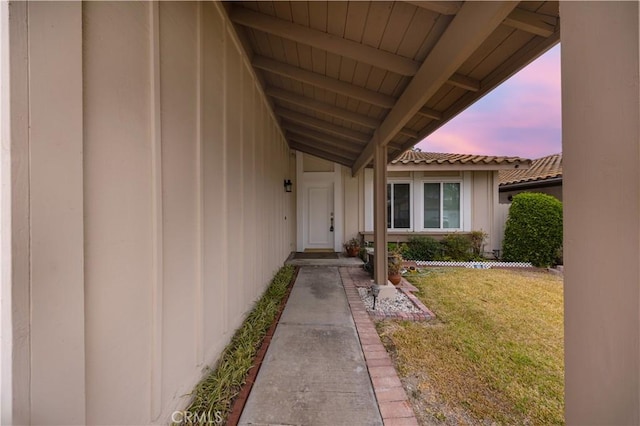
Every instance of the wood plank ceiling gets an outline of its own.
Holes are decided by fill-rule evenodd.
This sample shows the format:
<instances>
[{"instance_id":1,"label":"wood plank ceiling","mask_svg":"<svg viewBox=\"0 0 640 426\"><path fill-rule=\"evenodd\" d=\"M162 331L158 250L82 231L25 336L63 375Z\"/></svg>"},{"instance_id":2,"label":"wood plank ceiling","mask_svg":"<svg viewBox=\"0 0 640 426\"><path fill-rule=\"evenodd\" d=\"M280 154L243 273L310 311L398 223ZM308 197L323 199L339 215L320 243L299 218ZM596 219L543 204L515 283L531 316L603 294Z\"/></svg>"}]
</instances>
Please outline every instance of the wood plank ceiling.
<instances>
[{"instance_id":1,"label":"wood plank ceiling","mask_svg":"<svg viewBox=\"0 0 640 426\"><path fill-rule=\"evenodd\" d=\"M557 1L498 2L448 1L366 2L239 1L226 3L226 8L268 96L291 148L345 165L355 174L371 163L375 143L387 146L390 161L413 146L558 42L560 25Z\"/></svg>"}]
</instances>

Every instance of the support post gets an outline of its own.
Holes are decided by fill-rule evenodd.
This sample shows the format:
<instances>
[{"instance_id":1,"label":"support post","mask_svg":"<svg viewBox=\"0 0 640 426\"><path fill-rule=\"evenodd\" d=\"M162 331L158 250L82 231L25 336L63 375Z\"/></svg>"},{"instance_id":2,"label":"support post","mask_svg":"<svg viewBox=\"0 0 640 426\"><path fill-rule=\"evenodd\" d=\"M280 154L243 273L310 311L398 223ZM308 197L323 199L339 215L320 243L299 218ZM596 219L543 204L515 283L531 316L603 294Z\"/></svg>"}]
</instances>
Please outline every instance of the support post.
<instances>
[{"instance_id":1,"label":"support post","mask_svg":"<svg viewBox=\"0 0 640 426\"><path fill-rule=\"evenodd\" d=\"M387 274L388 261L387 244L387 147L376 144L374 152L374 246L375 253L374 260L374 282L381 286L379 297L380 299L393 297L391 296L396 292L392 285L388 283Z\"/></svg>"},{"instance_id":2,"label":"support post","mask_svg":"<svg viewBox=\"0 0 640 426\"><path fill-rule=\"evenodd\" d=\"M640 420L640 270L638 260L640 256L640 89L639 78L640 24L638 2L563 2L559 3L562 22L562 120L564 185L565 349L565 395L567 424L638 424ZM594 241L599 246L615 249L593 250Z\"/></svg>"}]
</instances>

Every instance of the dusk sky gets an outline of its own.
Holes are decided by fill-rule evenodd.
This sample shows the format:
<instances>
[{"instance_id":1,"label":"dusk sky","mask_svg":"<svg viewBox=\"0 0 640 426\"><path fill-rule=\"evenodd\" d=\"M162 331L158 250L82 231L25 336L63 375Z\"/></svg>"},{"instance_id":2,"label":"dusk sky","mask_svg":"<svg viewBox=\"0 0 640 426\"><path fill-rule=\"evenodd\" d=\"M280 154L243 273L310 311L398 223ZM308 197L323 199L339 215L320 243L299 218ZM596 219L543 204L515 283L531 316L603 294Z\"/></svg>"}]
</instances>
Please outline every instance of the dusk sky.
<instances>
[{"instance_id":1,"label":"dusk sky","mask_svg":"<svg viewBox=\"0 0 640 426\"><path fill-rule=\"evenodd\" d=\"M560 45L558 44L518 73L463 112L416 146L427 152L438 152L472 154L517 156L533 159L561 152L561 94L560 71Z\"/></svg>"}]
</instances>

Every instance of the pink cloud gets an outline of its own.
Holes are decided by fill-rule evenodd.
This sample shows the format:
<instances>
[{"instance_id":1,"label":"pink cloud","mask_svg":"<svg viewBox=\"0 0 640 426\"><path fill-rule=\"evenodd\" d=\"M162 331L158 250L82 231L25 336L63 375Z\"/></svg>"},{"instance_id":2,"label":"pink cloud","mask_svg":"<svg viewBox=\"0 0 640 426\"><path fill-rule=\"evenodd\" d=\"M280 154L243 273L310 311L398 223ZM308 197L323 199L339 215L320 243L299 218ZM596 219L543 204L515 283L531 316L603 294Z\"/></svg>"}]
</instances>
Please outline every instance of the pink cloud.
<instances>
[{"instance_id":1,"label":"pink cloud","mask_svg":"<svg viewBox=\"0 0 640 426\"><path fill-rule=\"evenodd\" d=\"M434 133L417 145L424 151L496 155L512 155L530 158L536 158L561 151L561 129L560 46L556 46Z\"/></svg>"}]
</instances>

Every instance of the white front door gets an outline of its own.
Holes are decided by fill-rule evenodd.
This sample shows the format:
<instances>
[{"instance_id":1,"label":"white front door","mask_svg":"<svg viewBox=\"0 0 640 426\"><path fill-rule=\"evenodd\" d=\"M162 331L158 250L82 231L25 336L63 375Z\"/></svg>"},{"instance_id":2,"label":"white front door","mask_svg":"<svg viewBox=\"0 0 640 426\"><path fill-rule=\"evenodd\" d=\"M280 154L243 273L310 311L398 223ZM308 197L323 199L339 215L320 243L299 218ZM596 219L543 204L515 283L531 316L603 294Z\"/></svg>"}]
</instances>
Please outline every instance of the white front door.
<instances>
[{"instance_id":1,"label":"white front door","mask_svg":"<svg viewBox=\"0 0 640 426\"><path fill-rule=\"evenodd\" d=\"M307 215L306 226L306 235L305 248L316 249L334 249L334 209L333 202L334 198L333 189L333 182L318 182L316 183L308 183L306 189L306 199L307 203L306 208Z\"/></svg>"}]
</instances>

